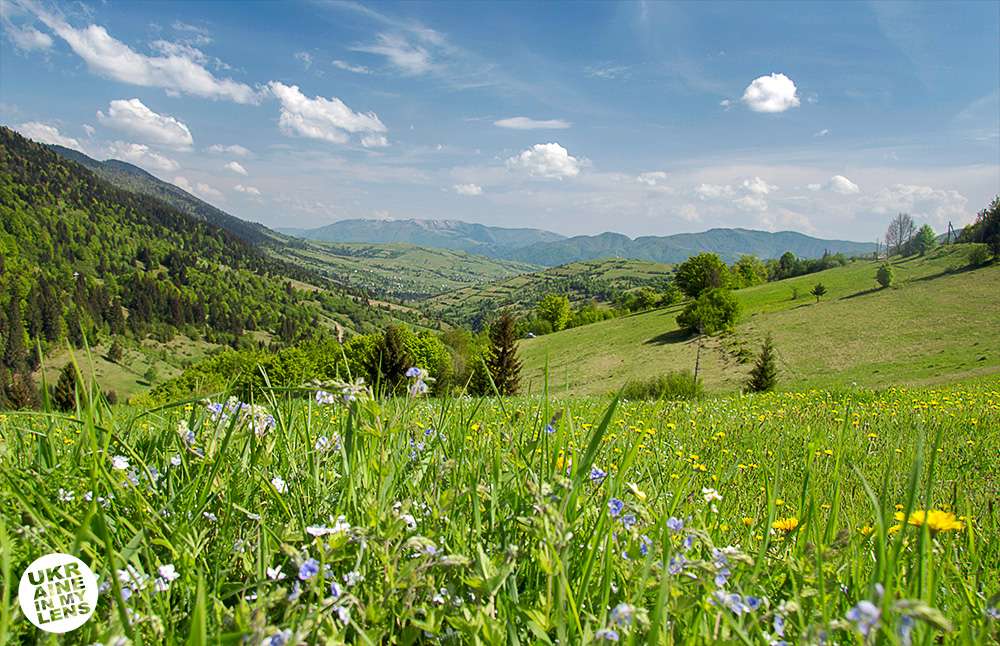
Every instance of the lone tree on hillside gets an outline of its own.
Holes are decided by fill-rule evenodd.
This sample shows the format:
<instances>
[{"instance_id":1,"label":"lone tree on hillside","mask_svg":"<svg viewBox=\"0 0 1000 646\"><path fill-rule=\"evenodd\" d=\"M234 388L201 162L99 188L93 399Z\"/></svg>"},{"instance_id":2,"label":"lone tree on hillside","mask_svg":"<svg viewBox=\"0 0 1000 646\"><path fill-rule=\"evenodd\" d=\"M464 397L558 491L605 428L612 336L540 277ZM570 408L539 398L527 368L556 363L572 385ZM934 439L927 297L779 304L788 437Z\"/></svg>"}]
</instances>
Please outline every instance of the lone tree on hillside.
<instances>
[{"instance_id":1,"label":"lone tree on hillside","mask_svg":"<svg viewBox=\"0 0 1000 646\"><path fill-rule=\"evenodd\" d=\"M508 313L504 313L491 327L489 334L491 344L486 359L486 363L495 386L500 395L516 395L519 389L521 362L517 355L516 319Z\"/></svg>"},{"instance_id":2,"label":"lone tree on hillside","mask_svg":"<svg viewBox=\"0 0 1000 646\"><path fill-rule=\"evenodd\" d=\"M568 297L564 295L548 294L536 305L536 311L538 318L548 321L552 327L552 331L559 331L565 328L569 320L571 312Z\"/></svg>"},{"instance_id":3,"label":"lone tree on hillside","mask_svg":"<svg viewBox=\"0 0 1000 646\"><path fill-rule=\"evenodd\" d=\"M817 283L810 292L811 295L815 296L817 304L821 297L827 293L827 288L821 283Z\"/></svg>"},{"instance_id":4,"label":"lone tree on hillside","mask_svg":"<svg viewBox=\"0 0 1000 646\"><path fill-rule=\"evenodd\" d=\"M937 236L933 230L929 225L924 224L917 232L913 242L914 249L918 254L922 256L935 248L937 244Z\"/></svg>"},{"instance_id":5,"label":"lone tree on hillside","mask_svg":"<svg viewBox=\"0 0 1000 646\"><path fill-rule=\"evenodd\" d=\"M728 267L719 256L713 253L702 253L687 259L677 267L673 282L684 294L695 299L707 290L725 287L728 285L730 274Z\"/></svg>"},{"instance_id":6,"label":"lone tree on hillside","mask_svg":"<svg viewBox=\"0 0 1000 646\"><path fill-rule=\"evenodd\" d=\"M891 265L883 263L876 272L876 280L881 287L882 288L888 288L894 283L894 271Z\"/></svg>"},{"instance_id":7,"label":"lone tree on hillside","mask_svg":"<svg viewBox=\"0 0 1000 646\"><path fill-rule=\"evenodd\" d=\"M907 213L900 213L891 220L885 235L885 242L888 256L901 254L914 235L916 228L913 220Z\"/></svg>"},{"instance_id":8,"label":"lone tree on hillside","mask_svg":"<svg viewBox=\"0 0 1000 646\"><path fill-rule=\"evenodd\" d=\"M51 392L51 398L53 406L59 410L64 411L74 410L76 406L78 390L81 401L84 399L86 393L83 390L79 381L76 368L72 362L68 362L61 371L57 381Z\"/></svg>"},{"instance_id":9,"label":"lone tree on hillside","mask_svg":"<svg viewBox=\"0 0 1000 646\"><path fill-rule=\"evenodd\" d=\"M764 340L759 354L746 384L746 391L751 392L764 392L773 390L777 382L777 372L776 357L772 337L769 332Z\"/></svg>"}]
</instances>

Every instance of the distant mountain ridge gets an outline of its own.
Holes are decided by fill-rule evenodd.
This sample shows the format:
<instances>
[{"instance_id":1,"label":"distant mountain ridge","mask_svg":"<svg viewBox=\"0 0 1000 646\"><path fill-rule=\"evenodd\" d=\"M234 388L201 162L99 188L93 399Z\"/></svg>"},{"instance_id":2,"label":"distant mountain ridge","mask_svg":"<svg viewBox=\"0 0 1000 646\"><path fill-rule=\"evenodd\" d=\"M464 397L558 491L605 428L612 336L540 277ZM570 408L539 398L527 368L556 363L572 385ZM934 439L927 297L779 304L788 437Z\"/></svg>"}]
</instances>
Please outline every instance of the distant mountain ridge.
<instances>
[{"instance_id":1,"label":"distant mountain ridge","mask_svg":"<svg viewBox=\"0 0 1000 646\"><path fill-rule=\"evenodd\" d=\"M753 254L764 259L776 258L789 251L800 257L815 258L827 253L843 253L850 256L871 253L876 248L873 243L821 239L793 231L771 232L737 228L716 228L703 232L633 238L614 232L570 237L539 229L510 229L450 220L382 220L352 219L341 221L315 229L280 229L282 233L304 238L332 242L402 243L472 252L500 259L513 260L546 266L556 266L573 262L606 258L619 258L670 263L677 263L701 252L715 252L728 262L736 261L741 254Z\"/></svg>"},{"instance_id":2,"label":"distant mountain ridge","mask_svg":"<svg viewBox=\"0 0 1000 646\"><path fill-rule=\"evenodd\" d=\"M147 195L161 200L185 214L225 229L249 243L258 244L280 240L282 236L261 224L240 219L227 213L187 192L175 185L159 179L135 165L116 159L101 161L94 159L78 151L53 144L48 147L63 157L80 164L97 174L101 178L122 189Z\"/></svg>"},{"instance_id":3,"label":"distant mountain ridge","mask_svg":"<svg viewBox=\"0 0 1000 646\"><path fill-rule=\"evenodd\" d=\"M499 250L526 247L533 244L556 242L566 237L549 231L530 228L505 228L452 220L425 220L415 219L397 220L347 219L314 229L278 229L281 233L314 240L329 242L396 243L406 243L418 246L442 248L481 254L502 259Z\"/></svg>"}]
</instances>

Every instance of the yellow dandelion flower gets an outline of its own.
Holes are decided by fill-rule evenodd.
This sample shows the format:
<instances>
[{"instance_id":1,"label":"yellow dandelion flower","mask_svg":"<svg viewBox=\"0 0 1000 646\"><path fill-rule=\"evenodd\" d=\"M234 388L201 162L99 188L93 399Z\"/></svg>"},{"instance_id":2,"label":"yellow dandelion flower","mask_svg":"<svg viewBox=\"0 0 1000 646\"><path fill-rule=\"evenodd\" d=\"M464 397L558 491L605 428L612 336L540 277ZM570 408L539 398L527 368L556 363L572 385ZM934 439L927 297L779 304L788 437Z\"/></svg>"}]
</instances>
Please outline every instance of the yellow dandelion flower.
<instances>
[{"instance_id":1,"label":"yellow dandelion flower","mask_svg":"<svg viewBox=\"0 0 1000 646\"><path fill-rule=\"evenodd\" d=\"M960 531L964 529L964 524L956 518L953 513L941 510L918 510L911 513L907 521L907 523L913 526L920 527L926 524L932 533L952 531ZM902 522L902 513L896 513L896 519Z\"/></svg>"},{"instance_id":2,"label":"yellow dandelion flower","mask_svg":"<svg viewBox=\"0 0 1000 646\"><path fill-rule=\"evenodd\" d=\"M754 519L751 517L744 517L740 520L744 526L749 527L753 525Z\"/></svg>"},{"instance_id":3,"label":"yellow dandelion flower","mask_svg":"<svg viewBox=\"0 0 1000 646\"><path fill-rule=\"evenodd\" d=\"M773 529L786 533L794 531L799 525L799 520L795 517L789 517L776 520L772 524Z\"/></svg>"}]
</instances>

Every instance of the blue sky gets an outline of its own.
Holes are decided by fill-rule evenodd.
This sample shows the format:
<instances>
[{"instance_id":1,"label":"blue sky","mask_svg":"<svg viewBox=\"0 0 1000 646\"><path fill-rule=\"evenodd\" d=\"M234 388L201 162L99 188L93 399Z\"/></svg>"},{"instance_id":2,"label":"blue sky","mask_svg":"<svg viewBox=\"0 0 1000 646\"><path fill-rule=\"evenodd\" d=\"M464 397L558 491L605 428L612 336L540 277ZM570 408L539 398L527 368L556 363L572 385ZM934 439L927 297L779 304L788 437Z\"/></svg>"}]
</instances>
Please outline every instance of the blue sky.
<instances>
[{"instance_id":1,"label":"blue sky","mask_svg":"<svg viewBox=\"0 0 1000 646\"><path fill-rule=\"evenodd\" d=\"M1000 189L1000 3L575 3L131 2L55 3L32 0L2 0L2 30L0 49L0 121L36 139L69 145L100 159L124 158L232 213L271 226L317 226L349 217L460 219L504 226L536 226L572 235L616 231L632 235L661 235L726 226L803 232L826 237L875 240L898 210L937 228L968 222Z\"/></svg>"}]
</instances>

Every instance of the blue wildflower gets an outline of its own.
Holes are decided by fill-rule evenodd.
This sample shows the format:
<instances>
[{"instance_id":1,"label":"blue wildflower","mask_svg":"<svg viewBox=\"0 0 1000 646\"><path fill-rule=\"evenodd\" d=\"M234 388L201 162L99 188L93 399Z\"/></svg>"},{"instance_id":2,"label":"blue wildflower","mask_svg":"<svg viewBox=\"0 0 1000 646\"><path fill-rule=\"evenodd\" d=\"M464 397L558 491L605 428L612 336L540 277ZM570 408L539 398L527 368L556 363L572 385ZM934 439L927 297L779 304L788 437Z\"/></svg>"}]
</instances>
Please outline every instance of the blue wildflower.
<instances>
[{"instance_id":1,"label":"blue wildflower","mask_svg":"<svg viewBox=\"0 0 1000 646\"><path fill-rule=\"evenodd\" d=\"M590 480L594 482L601 482L607 475L607 473L598 467L594 466L590 472Z\"/></svg>"},{"instance_id":2,"label":"blue wildflower","mask_svg":"<svg viewBox=\"0 0 1000 646\"><path fill-rule=\"evenodd\" d=\"M624 502L617 498L611 498L608 503L609 514L613 517L618 517L621 513L624 508Z\"/></svg>"},{"instance_id":3,"label":"blue wildflower","mask_svg":"<svg viewBox=\"0 0 1000 646\"><path fill-rule=\"evenodd\" d=\"M612 610L610 618L613 622L619 626L630 626L634 618L635 611L635 607L630 604L624 603L620 603Z\"/></svg>"},{"instance_id":4,"label":"blue wildflower","mask_svg":"<svg viewBox=\"0 0 1000 646\"><path fill-rule=\"evenodd\" d=\"M683 572L685 566L688 560L682 555L676 555L669 560L668 571L671 575L677 575Z\"/></svg>"},{"instance_id":5,"label":"blue wildflower","mask_svg":"<svg viewBox=\"0 0 1000 646\"><path fill-rule=\"evenodd\" d=\"M609 628L604 628L595 632L594 636L595 640L600 641L618 642L620 638L619 633L613 629Z\"/></svg>"},{"instance_id":6,"label":"blue wildflower","mask_svg":"<svg viewBox=\"0 0 1000 646\"><path fill-rule=\"evenodd\" d=\"M683 530L684 524L683 520L675 517L671 517L667 519L666 525L668 529L674 532L679 532Z\"/></svg>"},{"instance_id":7,"label":"blue wildflower","mask_svg":"<svg viewBox=\"0 0 1000 646\"><path fill-rule=\"evenodd\" d=\"M551 434L557 433L556 432L556 428L551 424L547 424L544 429L546 433Z\"/></svg>"},{"instance_id":8,"label":"blue wildflower","mask_svg":"<svg viewBox=\"0 0 1000 646\"><path fill-rule=\"evenodd\" d=\"M642 535L639 540L640 540L640 553L644 556L648 555L650 545L652 544L652 540L646 535Z\"/></svg>"},{"instance_id":9,"label":"blue wildflower","mask_svg":"<svg viewBox=\"0 0 1000 646\"><path fill-rule=\"evenodd\" d=\"M900 620L897 630L902 646L910 646L912 642L912 631L915 623L913 617L909 615L903 615Z\"/></svg>"},{"instance_id":10,"label":"blue wildflower","mask_svg":"<svg viewBox=\"0 0 1000 646\"><path fill-rule=\"evenodd\" d=\"M755 611L760 608L762 603L762 599L748 594L745 598L745 602L750 609L751 610Z\"/></svg>"},{"instance_id":11,"label":"blue wildflower","mask_svg":"<svg viewBox=\"0 0 1000 646\"><path fill-rule=\"evenodd\" d=\"M629 513L624 515L621 519L622 524L627 530L636 524L637 520L634 514Z\"/></svg>"},{"instance_id":12,"label":"blue wildflower","mask_svg":"<svg viewBox=\"0 0 1000 646\"><path fill-rule=\"evenodd\" d=\"M420 368L416 367L411 367L406 371L405 376L409 378L420 378L424 372Z\"/></svg>"},{"instance_id":13,"label":"blue wildflower","mask_svg":"<svg viewBox=\"0 0 1000 646\"><path fill-rule=\"evenodd\" d=\"M873 627L879 622L881 614L881 610L871 602L867 600L861 601L847 613L846 619L854 624L856 628L863 636L867 637Z\"/></svg>"},{"instance_id":14,"label":"blue wildflower","mask_svg":"<svg viewBox=\"0 0 1000 646\"><path fill-rule=\"evenodd\" d=\"M310 558L303 563L302 564L299 569L298 576L299 579L304 581L309 579L319 573L319 562L315 559Z\"/></svg>"}]
</instances>

